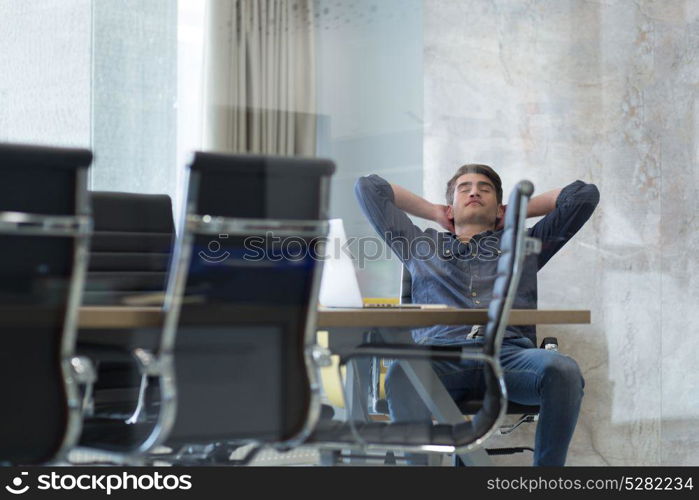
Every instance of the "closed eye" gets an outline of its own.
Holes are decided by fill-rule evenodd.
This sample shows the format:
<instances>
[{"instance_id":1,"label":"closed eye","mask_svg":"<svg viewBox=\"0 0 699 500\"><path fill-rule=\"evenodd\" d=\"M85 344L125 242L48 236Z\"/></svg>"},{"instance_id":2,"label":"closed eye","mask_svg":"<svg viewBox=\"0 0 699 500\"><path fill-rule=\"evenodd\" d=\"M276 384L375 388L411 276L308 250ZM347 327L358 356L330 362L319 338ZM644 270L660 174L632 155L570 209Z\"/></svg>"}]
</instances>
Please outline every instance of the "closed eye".
<instances>
[{"instance_id":1,"label":"closed eye","mask_svg":"<svg viewBox=\"0 0 699 500\"><path fill-rule=\"evenodd\" d=\"M490 193L493 187L490 183L483 181L478 181L477 185L480 192ZM470 191L472 184L471 182L465 182L457 185L457 192L464 193Z\"/></svg>"}]
</instances>

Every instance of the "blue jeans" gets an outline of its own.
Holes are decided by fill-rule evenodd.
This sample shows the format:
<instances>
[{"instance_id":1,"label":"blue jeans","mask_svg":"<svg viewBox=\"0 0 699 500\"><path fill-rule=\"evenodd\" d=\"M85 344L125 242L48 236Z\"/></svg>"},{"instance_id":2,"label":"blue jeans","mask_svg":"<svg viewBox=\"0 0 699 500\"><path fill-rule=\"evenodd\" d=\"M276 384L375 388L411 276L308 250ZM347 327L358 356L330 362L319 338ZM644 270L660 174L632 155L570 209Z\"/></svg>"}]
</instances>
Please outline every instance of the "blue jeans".
<instances>
[{"instance_id":1,"label":"blue jeans","mask_svg":"<svg viewBox=\"0 0 699 500\"><path fill-rule=\"evenodd\" d=\"M563 466L576 424L583 396L584 380L577 364L573 359L557 352L536 348L528 338L504 339L500 358L509 400L519 404L540 406L539 420L537 426L534 459L534 466ZM428 421L431 417L429 410L420 398L398 363L392 363L386 378L386 393L392 421ZM433 362L433 368L451 396L457 403L463 400L481 399L484 393L483 361L468 361L458 362ZM482 344L482 337L458 344Z\"/></svg>"}]
</instances>

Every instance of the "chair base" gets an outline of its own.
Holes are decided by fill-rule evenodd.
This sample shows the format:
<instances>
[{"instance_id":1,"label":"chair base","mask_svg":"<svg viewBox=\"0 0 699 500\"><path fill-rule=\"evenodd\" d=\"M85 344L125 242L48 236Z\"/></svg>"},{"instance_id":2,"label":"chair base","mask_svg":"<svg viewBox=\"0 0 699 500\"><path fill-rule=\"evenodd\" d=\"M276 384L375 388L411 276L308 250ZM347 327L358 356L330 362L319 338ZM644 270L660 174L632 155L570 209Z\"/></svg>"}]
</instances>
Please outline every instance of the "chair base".
<instances>
[{"instance_id":1,"label":"chair base","mask_svg":"<svg viewBox=\"0 0 699 500\"><path fill-rule=\"evenodd\" d=\"M510 448L506 448L486 449L487 455L507 455L519 453L522 453L526 451L534 452L534 449L530 447L512 447Z\"/></svg>"}]
</instances>

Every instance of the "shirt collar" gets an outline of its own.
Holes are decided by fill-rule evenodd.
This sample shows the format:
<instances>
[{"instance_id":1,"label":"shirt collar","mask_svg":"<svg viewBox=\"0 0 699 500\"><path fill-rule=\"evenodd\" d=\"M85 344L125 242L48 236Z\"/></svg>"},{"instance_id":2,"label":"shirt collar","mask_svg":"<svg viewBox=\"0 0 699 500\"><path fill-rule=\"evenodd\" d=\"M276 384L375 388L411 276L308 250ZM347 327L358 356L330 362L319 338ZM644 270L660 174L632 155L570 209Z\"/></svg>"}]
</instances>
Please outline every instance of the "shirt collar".
<instances>
[{"instance_id":1,"label":"shirt collar","mask_svg":"<svg viewBox=\"0 0 699 500\"><path fill-rule=\"evenodd\" d=\"M503 232L500 230L495 231L491 230L486 230L473 236L472 239L478 240L484 237L494 234ZM451 232L447 232L452 238L453 239L460 241L457 235Z\"/></svg>"}]
</instances>

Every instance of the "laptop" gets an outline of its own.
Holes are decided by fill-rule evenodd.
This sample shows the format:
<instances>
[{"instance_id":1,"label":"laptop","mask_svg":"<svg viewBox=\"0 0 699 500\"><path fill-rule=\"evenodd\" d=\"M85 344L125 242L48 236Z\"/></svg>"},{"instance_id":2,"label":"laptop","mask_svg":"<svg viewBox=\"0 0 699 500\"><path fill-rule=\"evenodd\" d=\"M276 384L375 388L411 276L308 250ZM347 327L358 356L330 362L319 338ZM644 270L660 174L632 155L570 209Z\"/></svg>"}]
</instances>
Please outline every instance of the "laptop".
<instances>
[{"instance_id":1,"label":"laptop","mask_svg":"<svg viewBox=\"0 0 699 500\"><path fill-rule=\"evenodd\" d=\"M352 258L341 249L346 248L347 240L342 219L330 219L328 241L324 251L324 260L319 297L320 306L331 308L386 308L409 309L437 309L448 308L442 304L411 304L379 303L364 304Z\"/></svg>"}]
</instances>

